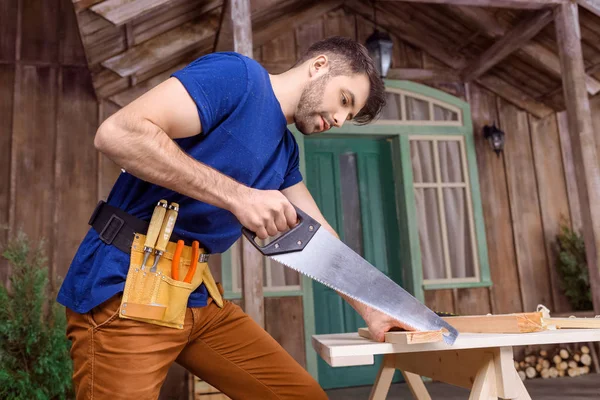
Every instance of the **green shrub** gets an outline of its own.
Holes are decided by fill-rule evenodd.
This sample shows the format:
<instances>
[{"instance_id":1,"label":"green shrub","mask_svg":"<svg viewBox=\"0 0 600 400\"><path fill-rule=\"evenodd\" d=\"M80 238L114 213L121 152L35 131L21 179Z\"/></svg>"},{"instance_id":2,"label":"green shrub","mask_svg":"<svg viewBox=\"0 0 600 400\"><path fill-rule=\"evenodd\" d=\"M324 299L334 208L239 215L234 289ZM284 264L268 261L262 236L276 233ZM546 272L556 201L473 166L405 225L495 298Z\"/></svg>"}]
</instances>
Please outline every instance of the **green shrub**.
<instances>
[{"instance_id":1,"label":"green shrub","mask_svg":"<svg viewBox=\"0 0 600 400\"><path fill-rule=\"evenodd\" d=\"M9 289L0 284L0 398L20 400L63 399L72 398L71 383L72 364L69 355L70 343L65 336L66 320L64 308L55 301L55 294L49 290L47 260L41 245L33 249L28 239L24 234L19 234L16 239L8 243L2 255L12 266Z\"/></svg>"},{"instance_id":2,"label":"green shrub","mask_svg":"<svg viewBox=\"0 0 600 400\"><path fill-rule=\"evenodd\" d=\"M589 310L593 308L586 257L584 240L581 236L566 225L562 223L561 232L557 235L558 249L557 269L562 282L561 286L572 307L576 310Z\"/></svg>"}]
</instances>

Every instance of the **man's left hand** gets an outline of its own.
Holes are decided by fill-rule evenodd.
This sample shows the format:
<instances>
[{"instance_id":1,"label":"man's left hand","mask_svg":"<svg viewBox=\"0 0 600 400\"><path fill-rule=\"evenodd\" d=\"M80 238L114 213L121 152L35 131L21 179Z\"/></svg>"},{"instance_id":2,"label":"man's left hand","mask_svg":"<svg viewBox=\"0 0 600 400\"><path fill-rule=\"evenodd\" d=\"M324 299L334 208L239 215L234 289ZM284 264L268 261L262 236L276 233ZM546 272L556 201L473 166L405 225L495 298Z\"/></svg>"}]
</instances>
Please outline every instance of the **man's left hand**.
<instances>
[{"instance_id":1,"label":"man's left hand","mask_svg":"<svg viewBox=\"0 0 600 400\"><path fill-rule=\"evenodd\" d=\"M367 324L372 338L377 341L382 342L384 341L385 335L384 334L393 328L401 328L407 330L413 330L399 321L377 310L365 306L363 312L361 313L363 318Z\"/></svg>"}]
</instances>

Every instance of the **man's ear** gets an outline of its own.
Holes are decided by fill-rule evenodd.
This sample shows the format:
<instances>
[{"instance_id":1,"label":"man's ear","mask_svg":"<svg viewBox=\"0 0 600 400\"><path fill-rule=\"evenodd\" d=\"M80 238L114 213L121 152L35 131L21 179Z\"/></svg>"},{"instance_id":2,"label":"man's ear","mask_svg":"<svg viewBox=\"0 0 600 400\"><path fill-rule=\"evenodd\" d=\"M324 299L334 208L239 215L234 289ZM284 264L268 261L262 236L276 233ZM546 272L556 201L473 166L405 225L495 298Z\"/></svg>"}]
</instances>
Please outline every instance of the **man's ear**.
<instances>
[{"instance_id":1,"label":"man's ear","mask_svg":"<svg viewBox=\"0 0 600 400\"><path fill-rule=\"evenodd\" d=\"M320 55L315 57L310 64L309 71L310 78L322 76L328 72L330 67L329 60L327 55Z\"/></svg>"}]
</instances>

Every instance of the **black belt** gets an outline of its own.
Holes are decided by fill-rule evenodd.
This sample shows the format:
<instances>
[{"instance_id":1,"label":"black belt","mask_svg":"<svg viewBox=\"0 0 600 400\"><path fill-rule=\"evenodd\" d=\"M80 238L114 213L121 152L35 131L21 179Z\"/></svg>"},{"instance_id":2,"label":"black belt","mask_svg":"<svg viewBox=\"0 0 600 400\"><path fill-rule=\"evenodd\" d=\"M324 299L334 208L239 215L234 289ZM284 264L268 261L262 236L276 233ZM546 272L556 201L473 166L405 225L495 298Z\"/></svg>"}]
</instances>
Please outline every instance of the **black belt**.
<instances>
[{"instance_id":1,"label":"black belt","mask_svg":"<svg viewBox=\"0 0 600 400\"><path fill-rule=\"evenodd\" d=\"M149 222L135 217L116 207L109 205L101 200L97 205L88 222L99 234L100 240L107 244L115 246L120 250L128 254L130 253L135 233L145 234L148 230ZM186 245L191 245L192 241L181 237L173 232L169 241L176 242L183 239Z\"/></svg>"}]
</instances>

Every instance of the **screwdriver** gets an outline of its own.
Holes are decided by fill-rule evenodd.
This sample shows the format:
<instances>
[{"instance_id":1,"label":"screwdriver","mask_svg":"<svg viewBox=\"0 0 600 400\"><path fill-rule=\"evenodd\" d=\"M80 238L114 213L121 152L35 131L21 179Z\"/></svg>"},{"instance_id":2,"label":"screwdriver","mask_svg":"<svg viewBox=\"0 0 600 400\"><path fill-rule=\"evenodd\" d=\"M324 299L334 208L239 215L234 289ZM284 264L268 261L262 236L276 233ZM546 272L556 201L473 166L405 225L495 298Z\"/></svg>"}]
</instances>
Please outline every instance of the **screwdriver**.
<instances>
[{"instance_id":1,"label":"screwdriver","mask_svg":"<svg viewBox=\"0 0 600 400\"><path fill-rule=\"evenodd\" d=\"M160 200L155 207L151 219L145 241L144 246L144 256L142 265L141 269L144 270L147 261L154 248L157 239L166 213L168 201L164 200Z\"/></svg>"},{"instance_id":2,"label":"screwdriver","mask_svg":"<svg viewBox=\"0 0 600 400\"><path fill-rule=\"evenodd\" d=\"M151 273L156 273L157 265L168 244L171 235L178 215L179 205L178 203L172 202L169 206L167 211L166 216L163 221L158 240L155 247L155 258L154 263L150 270Z\"/></svg>"}]
</instances>

